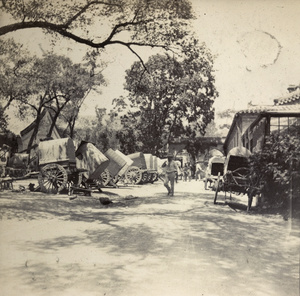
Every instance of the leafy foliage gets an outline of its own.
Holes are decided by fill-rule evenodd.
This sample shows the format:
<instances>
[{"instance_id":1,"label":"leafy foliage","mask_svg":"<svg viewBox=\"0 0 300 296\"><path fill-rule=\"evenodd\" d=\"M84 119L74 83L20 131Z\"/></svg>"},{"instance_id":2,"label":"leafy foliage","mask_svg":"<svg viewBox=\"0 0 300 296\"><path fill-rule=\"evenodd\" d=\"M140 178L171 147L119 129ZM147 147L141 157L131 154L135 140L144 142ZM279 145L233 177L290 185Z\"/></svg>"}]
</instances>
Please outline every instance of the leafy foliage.
<instances>
[{"instance_id":1,"label":"leafy foliage","mask_svg":"<svg viewBox=\"0 0 300 296\"><path fill-rule=\"evenodd\" d=\"M108 148L119 149L119 142L117 136L117 131L121 128L118 120L113 113L106 114L106 108L100 108L96 107L96 120L91 119L87 118L81 118L75 133L75 139L79 141L86 141L94 143L97 148L101 151L104 152L108 150Z\"/></svg>"},{"instance_id":2,"label":"leafy foliage","mask_svg":"<svg viewBox=\"0 0 300 296\"><path fill-rule=\"evenodd\" d=\"M0 133L3 133L7 131L7 127L8 123L7 124L8 118L8 117L4 112L3 106L2 108L0 105Z\"/></svg>"},{"instance_id":3,"label":"leafy foliage","mask_svg":"<svg viewBox=\"0 0 300 296\"><path fill-rule=\"evenodd\" d=\"M254 153L250 158L251 169L252 175L256 176L265 183L264 189L263 193L270 205L279 205L287 202L289 195L289 191L292 185L294 186L294 190L293 197L300 196L300 184L298 183L291 184L295 171L298 175L300 172L300 163L299 159L300 155L300 141L299 136L292 134L272 134L267 138L263 151Z\"/></svg>"},{"instance_id":4,"label":"leafy foliage","mask_svg":"<svg viewBox=\"0 0 300 296\"><path fill-rule=\"evenodd\" d=\"M0 150L3 144L5 144L10 147L10 152L14 153L17 152L18 148L17 139L17 135L16 135L10 131L7 130L3 131L4 130L0 131Z\"/></svg>"},{"instance_id":5,"label":"leafy foliage","mask_svg":"<svg viewBox=\"0 0 300 296\"><path fill-rule=\"evenodd\" d=\"M205 129L207 125L214 117L214 111L212 107L214 100L218 95L214 85L213 68L213 58L207 49L204 44L199 45L197 40L185 41L183 53L177 59L169 55L157 55L150 57L147 63L145 63L146 71L141 62L137 62L127 71L125 88L129 94L127 98L122 97L114 100L116 110L121 110L125 113L122 117L123 128L119 135L120 139L124 146L129 144L125 144L123 140L129 140L132 147L138 147L144 152L159 155L160 151L164 145L177 137L184 136L190 138L194 138L205 133Z\"/></svg>"},{"instance_id":6,"label":"leafy foliage","mask_svg":"<svg viewBox=\"0 0 300 296\"><path fill-rule=\"evenodd\" d=\"M17 107L20 117L33 116L37 124L28 145L29 150L36 136L42 114L42 110L46 108L50 110L54 120L52 125L49 129L49 137L57 120L64 110L68 109L72 117L76 119L81 105L89 92L98 89L99 85L104 85L105 83L102 73L95 73L95 69L97 65L91 65L89 58L85 65L81 64L74 64L69 58L53 54L46 54L41 58L24 54L21 49L21 46L13 49L10 54L9 49L15 45L14 41L4 42L0 43L5 51L1 58L4 65L0 66L0 78L3 78L0 83L0 96L4 104L3 111L12 104ZM76 121L73 121L72 129Z\"/></svg>"},{"instance_id":7,"label":"leafy foliage","mask_svg":"<svg viewBox=\"0 0 300 296\"><path fill-rule=\"evenodd\" d=\"M24 29L39 28L45 30L46 33L52 33L56 35L71 39L78 43L84 44L92 48L102 49L110 45L117 44L124 46L136 54L133 46L156 46L164 48L169 48L171 44L187 35L187 20L192 18L191 3L187 0L162 0L158 1L154 0L109 0L105 1L91 0L72 0L68 1L54 0L29 0L25 1L21 0L5 0L0 7L3 15L8 15L7 19L13 19L13 21L0 27L0 36L19 30Z\"/></svg>"},{"instance_id":8,"label":"leafy foliage","mask_svg":"<svg viewBox=\"0 0 300 296\"><path fill-rule=\"evenodd\" d=\"M3 112L7 109L14 100L21 100L30 93L30 89L26 85L26 74L27 74L33 58L29 55L28 51L23 49L23 46L17 43L12 39L6 40L0 40L0 50L1 54L0 63L0 98L2 102ZM20 108L20 115L24 111Z\"/></svg>"}]
</instances>

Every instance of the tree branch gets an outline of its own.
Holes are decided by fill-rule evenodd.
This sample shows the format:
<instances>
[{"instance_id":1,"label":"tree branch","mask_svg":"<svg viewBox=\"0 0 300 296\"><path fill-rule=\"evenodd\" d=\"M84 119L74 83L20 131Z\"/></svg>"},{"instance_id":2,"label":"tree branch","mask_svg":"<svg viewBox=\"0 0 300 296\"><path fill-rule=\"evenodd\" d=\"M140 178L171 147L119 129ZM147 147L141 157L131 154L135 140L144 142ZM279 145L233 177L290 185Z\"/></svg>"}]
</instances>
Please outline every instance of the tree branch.
<instances>
[{"instance_id":1,"label":"tree branch","mask_svg":"<svg viewBox=\"0 0 300 296\"><path fill-rule=\"evenodd\" d=\"M120 5L116 3L110 3L103 1L91 1L84 6L73 16L63 25L65 27L63 28L68 28L72 22L76 20L79 16L86 12L90 6L95 5L103 5L116 6L121 8L121 5Z\"/></svg>"},{"instance_id":2,"label":"tree branch","mask_svg":"<svg viewBox=\"0 0 300 296\"><path fill-rule=\"evenodd\" d=\"M128 47L133 45L138 46L160 47L167 50L169 46L163 45L156 45L148 43L138 42L125 42L118 40L111 40L114 35L117 31L117 29L128 24L136 24L134 23L126 23L120 24L115 27L110 35L105 41L97 43L93 42L93 40L86 39L67 31L66 31L64 23L59 25L52 23L40 21L31 21L27 22L22 22L4 26L0 28L0 36L19 30L33 28L39 28L49 30L68 38L69 38L79 43L84 44L90 47L95 48L103 48L108 45L117 44L124 45Z\"/></svg>"}]
</instances>

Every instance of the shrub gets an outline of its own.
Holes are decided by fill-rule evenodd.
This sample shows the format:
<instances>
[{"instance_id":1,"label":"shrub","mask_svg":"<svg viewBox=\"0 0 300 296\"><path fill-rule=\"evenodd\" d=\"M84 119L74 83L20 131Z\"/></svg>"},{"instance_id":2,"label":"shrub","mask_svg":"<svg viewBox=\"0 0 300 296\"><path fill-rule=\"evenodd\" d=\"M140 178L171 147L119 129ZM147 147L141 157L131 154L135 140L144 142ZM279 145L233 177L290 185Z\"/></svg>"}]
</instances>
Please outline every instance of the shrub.
<instances>
[{"instance_id":1,"label":"shrub","mask_svg":"<svg viewBox=\"0 0 300 296\"><path fill-rule=\"evenodd\" d=\"M297 135L283 134L271 134L266 140L263 150L252 154L250 161L251 175L259 178L264 184L262 193L264 197L264 201L273 206L284 205L286 204L290 195L289 196L290 189L293 194L293 198L299 198L300 190L299 178L300 166L299 155L300 157L300 140Z\"/></svg>"}]
</instances>

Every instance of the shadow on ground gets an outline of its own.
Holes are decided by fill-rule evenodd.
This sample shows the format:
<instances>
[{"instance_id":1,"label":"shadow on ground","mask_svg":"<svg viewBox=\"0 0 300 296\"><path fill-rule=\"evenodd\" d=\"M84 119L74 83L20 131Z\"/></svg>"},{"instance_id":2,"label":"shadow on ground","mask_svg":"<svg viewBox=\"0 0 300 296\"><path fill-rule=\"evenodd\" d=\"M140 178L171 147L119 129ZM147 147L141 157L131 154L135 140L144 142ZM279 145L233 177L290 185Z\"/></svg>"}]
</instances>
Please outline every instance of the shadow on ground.
<instances>
[{"instance_id":1,"label":"shadow on ground","mask_svg":"<svg viewBox=\"0 0 300 296\"><path fill-rule=\"evenodd\" d=\"M94 222L92 227L86 227L75 234L65 235L37 241L28 241L19 247L33 253L42 254L46 251L55 254L67 249L73 251L79 248L78 258L73 258L71 263L61 258L55 262L33 262L5 271L14 274L34 290L63 291L71 289L74 284L78 287L85 287L92 292L101 292L110 291L112 295L124 295L148 279L157 281L156 285L167 280L170 285L175 284L179 277L189 276L189 286L204 288L200 292L215 291L213 286L222 287L223 295L297 295L298 289L297 283L299 266L295 256L295 247L286 246L286 221L276 216L262 216L246 213L243 206L237 203L230 206L221 203L214 205L210 197L200 196L193 193L184 193L171 199L160 193L148 198L133 198L117 200L110 206L104 206L99 203L99 198L103 194L98 194L91 197L79 196L71 202L67 196L57 195L45 195L41 193L19 194L15 197L5 193L0 198L2 219L36 220L57 218L71 222ZM101 257L86 255L90 260L81 261L89 251L104 255ZM240 290L246 293L239 294ZM207 280L212 286L207 285Z\"/></svg>"}]
</instances>

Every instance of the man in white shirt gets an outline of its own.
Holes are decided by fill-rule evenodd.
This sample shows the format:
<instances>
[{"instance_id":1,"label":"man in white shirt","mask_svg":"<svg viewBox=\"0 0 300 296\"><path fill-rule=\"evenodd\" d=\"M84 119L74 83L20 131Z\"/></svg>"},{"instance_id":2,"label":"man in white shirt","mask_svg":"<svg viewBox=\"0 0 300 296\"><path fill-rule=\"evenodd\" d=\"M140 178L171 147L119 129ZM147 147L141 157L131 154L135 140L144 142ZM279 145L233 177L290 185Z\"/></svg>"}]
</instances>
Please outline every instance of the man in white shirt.
<instances>
[{"instance_id":1,"label":"man in white shirt","mask_svg":"<svg viewBox=\"0 0 300 296\"><path fill-rule=\"evenodd\" d=\"M173 159L173 155L168 155L168 162L163 165L165 172L165 176L164 185L167 189L168 191L168 195L173 196L174 194L174 185L175 181L176 173L178 170L177 164L176 163Z\"/></svg>"}]
</instances>

